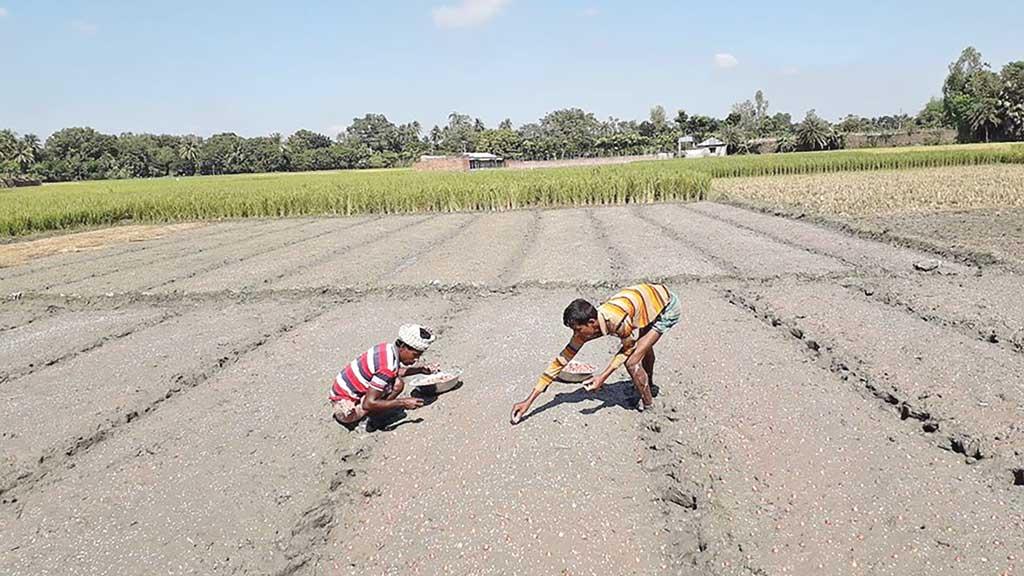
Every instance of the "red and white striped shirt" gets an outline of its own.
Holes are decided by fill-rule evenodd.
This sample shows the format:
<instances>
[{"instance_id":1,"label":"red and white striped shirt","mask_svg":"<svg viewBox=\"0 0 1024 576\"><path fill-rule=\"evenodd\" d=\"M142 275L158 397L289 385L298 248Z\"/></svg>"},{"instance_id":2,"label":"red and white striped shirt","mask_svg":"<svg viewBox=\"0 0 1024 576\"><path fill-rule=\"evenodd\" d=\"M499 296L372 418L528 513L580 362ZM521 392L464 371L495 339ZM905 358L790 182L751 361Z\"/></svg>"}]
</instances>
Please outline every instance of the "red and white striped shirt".
<instances>
[{"instance_id":1,"label":"red and white striped shirt","mask_svg":"<svg viewBox=\"0 0 1024 576\"><path fill-rule=\"evenodd\" d=\"M337 375L331 387L330 399L334 401L344 399L354 400L358 403L371 387L385 394L391 391L397 379L399 367L398 351L394 344L385 342L375 345L350 363Z\"/></svg>"}]
</instances>

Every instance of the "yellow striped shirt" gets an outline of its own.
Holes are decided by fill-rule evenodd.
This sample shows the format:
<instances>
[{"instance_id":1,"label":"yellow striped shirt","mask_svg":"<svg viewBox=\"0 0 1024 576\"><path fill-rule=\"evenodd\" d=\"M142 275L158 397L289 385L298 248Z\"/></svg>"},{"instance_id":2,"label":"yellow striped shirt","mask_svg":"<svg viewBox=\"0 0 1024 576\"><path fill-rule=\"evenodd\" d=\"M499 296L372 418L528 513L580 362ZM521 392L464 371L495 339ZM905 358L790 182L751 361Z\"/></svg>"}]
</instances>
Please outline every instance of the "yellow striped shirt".
<instances>
[{"instance_id":1,"label":"yellow striped shirt","mask_svg":"<svg viewBox=\"0 0 1024 576\"><path fill-rule=\"evenodd\" d=\"M621 366L632 352L635 345L634 330L645 328L651 324L664 309L670 298L670 293L665 286L658 284L640 284L625 288L613 296L597 308L599 324L603 335L614 335L622 339L622 346L610 363L613 370ZM571 341L550 364L539 378L535 388L542 392L557 378L567 363L574 358L582 344Z\"/></svg>"}]
</instances>

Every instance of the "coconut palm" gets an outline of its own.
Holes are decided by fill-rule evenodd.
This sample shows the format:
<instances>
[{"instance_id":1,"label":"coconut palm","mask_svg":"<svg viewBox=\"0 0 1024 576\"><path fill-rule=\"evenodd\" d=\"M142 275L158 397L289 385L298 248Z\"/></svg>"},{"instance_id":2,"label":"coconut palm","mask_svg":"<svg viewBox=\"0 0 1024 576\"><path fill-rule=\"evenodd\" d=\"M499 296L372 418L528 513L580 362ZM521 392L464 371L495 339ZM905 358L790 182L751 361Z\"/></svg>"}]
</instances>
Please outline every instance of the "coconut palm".
<instances>
[{"instance_id":1,"label":"coconut palm","mask_svg":"<svg viewBox=\"0 0 1024 576\"><path fill-rule=\"evenodd\" d=\"M197 137L190 136L183 139L179 146L178 151L179 157L192 165L193 169L193 174L199 174L200 143Z\"/></svg>"},{"instance_id":2,"label":"coconut palm","mask_svg":"<svg viewBox=\"0 0 1024 576\"><path fill-rule=\"evenodd\" d=\"M30 147L34 154L35 154L37 157L41 149L41 143L39 137L34 134L25 134L22 138L22 144L25 146Z\"/></svg>"},{"instance_id":3,"label":"coconut palm","mask_svg":"<svg viewBox=\"0 0 1024 576\"><path fill-rule=\"evenodd\" d=\"M23 141L18 145L17 145L12 159L19 167L22 172L26 172L36 161L36 149L30 144Z\"/></svg>"},{"instance_id":4,"label":"coconut palm","mask_svg":"<svg viewBox=\"0 0 1024 576\"><path fill-rule=\"evenodd\" d=\"M16 134L10 130L5 129L0 131L0 162L2 162L13 156L17 149L18 140Z\"/></svg>"}]
</instances>

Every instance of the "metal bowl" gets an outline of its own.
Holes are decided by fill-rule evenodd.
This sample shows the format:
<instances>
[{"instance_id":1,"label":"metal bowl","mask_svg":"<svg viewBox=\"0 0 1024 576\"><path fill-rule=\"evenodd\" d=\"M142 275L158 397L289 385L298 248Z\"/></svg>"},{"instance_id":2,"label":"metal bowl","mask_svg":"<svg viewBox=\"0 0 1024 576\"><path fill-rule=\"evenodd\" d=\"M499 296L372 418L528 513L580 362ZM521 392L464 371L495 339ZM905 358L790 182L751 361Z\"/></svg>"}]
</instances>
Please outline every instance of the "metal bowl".
<instances>
[{"instance_id":1,"label":"metal bowl","mask_svg":"<svg viewBox=\"0 0 1024 576\"><path fill-rule=\"evenodd\" d=\"M450 370L444 370L434 374L415 375L407 379L407 383L417 392L421 394L435 395L450 391L458 387L461 383L462 369L452 369Z\"/></svg>"},{"instance_id":2,"label":"metal bowl","mask_svg":"<svg viewBox=\"0 0 1024 576\"><path fill-rule=\"evenodd\" d=\"M558 381L568 383L582 383L592 378L595 371L596 367L588 364L571 361L562 370L557 379Z\"/></svg>"}]
</instances>

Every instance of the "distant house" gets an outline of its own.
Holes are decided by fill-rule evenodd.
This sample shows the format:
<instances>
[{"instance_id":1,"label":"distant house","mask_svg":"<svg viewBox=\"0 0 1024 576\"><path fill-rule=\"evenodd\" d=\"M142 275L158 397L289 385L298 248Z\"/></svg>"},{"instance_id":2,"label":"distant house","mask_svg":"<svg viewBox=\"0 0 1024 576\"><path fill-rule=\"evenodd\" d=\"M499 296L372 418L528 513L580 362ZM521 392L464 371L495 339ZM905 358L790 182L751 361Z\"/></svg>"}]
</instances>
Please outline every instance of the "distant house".
<instances>
[{"instance_id":1,"label":"distant house","mask_svg":"<svg viewBox=\"0 0 1024 576\"><path fill-rule=\"evenodd\" d=\"M493 168L498 168L502 167L504 163L503 158L491 153L476 152L462 154L469 160L469 170Z\"/></svg>"},{"instance_id":2,"label":"distant house","mask_svg":"<svg viewBox=\"0 0 1024 576\"><path fill-rule=\"evenodd\" d=\"M451 156L423 155L413 164L413 169L420 171L468 171L481 169L500 168L504 166L504 158L491 153L479 152L474 152Z\"/></svg>"},{"instance_id":3,"label":"distant house","mask_svg":"<svg viewBox=\"0 0 1024 576\"><path fill-rule=\"evenodd\" d=\"M727 156L727 147L726 143L716 138L712 137L706 140L705 140L697 145L697 150L706 150L706 156Z\"/></svg>"},{"instance_id":4,"label":"distant house","mask_svg":"<svg viewBox=\"0 0 1024 576\"><path fill-rule=\"evenodd\" d=\"M695 140L693 136L686 135L679 138L677 142L677 157L684 157L686 152L693 149Z\"/></svg>"},{"instance_id":5,"label":"distant house","mask_svg":"<svg viewBox=\"0 0 1024 576\"><path fill-rule=\"evenodd\" d=\"M711 137L701 142L691 149L682 150L682 154L687 158L691 158L712 157L716 156L723 157L727 155L727 144L717 138Z\"/></svg>"}]
</instances>

